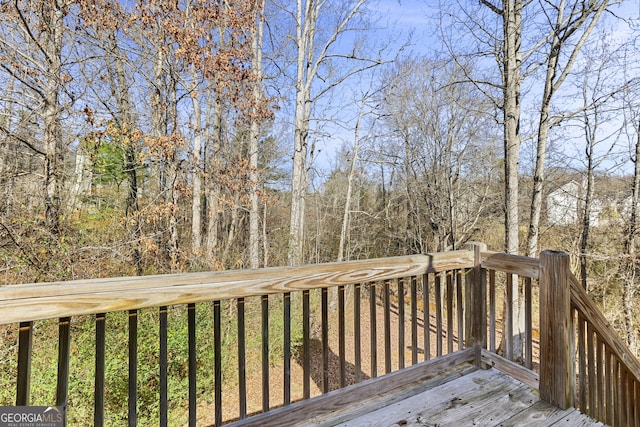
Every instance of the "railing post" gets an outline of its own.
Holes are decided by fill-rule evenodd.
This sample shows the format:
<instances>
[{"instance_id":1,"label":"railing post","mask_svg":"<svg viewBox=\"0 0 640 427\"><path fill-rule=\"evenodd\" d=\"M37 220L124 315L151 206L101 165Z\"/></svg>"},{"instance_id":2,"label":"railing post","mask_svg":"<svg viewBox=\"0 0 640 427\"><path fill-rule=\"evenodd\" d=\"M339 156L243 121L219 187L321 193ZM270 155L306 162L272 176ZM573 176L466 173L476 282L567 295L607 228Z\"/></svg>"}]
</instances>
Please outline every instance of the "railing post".
<instances>
[{"instance_id":1,"label":"railing post","mask_svg":"<svg viewBox=\"0 0 640 427\"><path fill-rule=\"evenodd\" d=\"M539 279L540 293L540 389L540 397L545 400L563 409L575 406L575 376L573 326L570 303L569 264L569 257L566 253L554 251L543 251L540 256L540 275Z\"/></svg>"},{"instance_id":2,"label":"railing post","mask_svg":"<svg viewBox=\"0 0 640 427\"><path fill-rule=\"evenodd\" d=\"M473 242L469 244L469 248L474 251L474 267L470 274L470 280L466 287L465 294L466 309L465 324L465 347L474 347L476 351L476 358L475 362L477 366L481 366L481 351L484 347L486 342L486 276L481 266L481 252L487 250L486 244Z\"/></svg>"}]
</instances>

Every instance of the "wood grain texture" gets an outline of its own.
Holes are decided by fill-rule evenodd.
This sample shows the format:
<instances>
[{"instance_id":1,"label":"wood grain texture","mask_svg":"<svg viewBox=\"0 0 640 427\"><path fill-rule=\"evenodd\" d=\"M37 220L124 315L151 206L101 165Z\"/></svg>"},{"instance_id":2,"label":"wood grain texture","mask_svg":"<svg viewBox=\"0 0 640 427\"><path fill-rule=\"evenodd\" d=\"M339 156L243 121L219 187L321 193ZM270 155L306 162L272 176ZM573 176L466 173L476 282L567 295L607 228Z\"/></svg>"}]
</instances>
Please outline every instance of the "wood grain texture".
<instances>
[{"instance_id":1,"label":"wood grain texture","mask_svg":"<svg viewBox=\"0 0 640 427\"><path fill-rule=\"evenodd\" d=\"M511 274L515 274L522 277L528 277L534 279L538 279L540 274L539 263L538 259L534 258L517 255L488 251L481 253L482 260L481 263L482 268L493 270L502 271Z\"/></svg>"},{"instance_id":2,"label":"wood grain texture","mask_svg":"<svg viewBox=\"0 0 640 427\"><path fill-rule=\"evenodd\" d=\"M583 288L575 276L571 274L569 278L570 281L571 301L572 306L582 314L589 322L598 336L610 350L615 357L620 360L636 379L640 381L640 363L615 331L610 325L595 303Z\"/></svg>"},{"instance_id":3,"label":"wood grain texture","mask_svg":"<svg viewBox=\"0 0 640 427\"><path fill-rule=\"evenodd\" d=\"M568 277L570 273L569 266L569 257L566 253L551 251L542 251L540 258L540 391L541 398L564 409L574 406L575 394L575 364L573 358L572 338L574 333L570 305L570 295Z\"/></svg>"},{"instance_id":4,"label":"wood grain texture","mask_svg":"<svg viewBox=\"0 0 640 427\"><path fill-rule=\"evenodd\" d=\"M324 417L333 412L359 405L364 401L395 390L404 390L409 384L424 381L443 371L474 360L474 349L467 349L409 367L377 378L373 378L354 385L319 396L307 401L296 402L286 407L278 408L228 425L235 427L244 426L279 427L286 425L295 425L299 423L308 424L311 419Z\"/></svg>"},{"instance_id":5,"label":"wood grain texture","mask_svg":"<svg viewBox=\"0 0 640 427\"><path fill-rule=\"evenodd\" d=\"M11 285L0 287L0 324L145 308L273 294L400 278L432 272L471 267L473 263L473 251L455 251L441 254L409 256L293 267L285 267L245 270L86 280L37 284Z\"/></svg>"},{"instance_id":6,"label":"wood grain texture","mask_svg":"<svg viewBox=\"0 0 640 427\"><path fill-rule=\"evenodd\" d=\"M361 426L378 426L382 427L397 426L514 426L533 425L538 426L565 425L569 421L579 425L587 426L600 424L573 409L562 410L540 399L531 388L494 369L474 371L411 395L404 394L402 400L396 401L387 398L378 401L378 409L364 413L359 410L350 419L346 414L339 417L311 417L302 423L284 423L288 425L338 426L342 427Z\"/></svg>"},{"instance_id":7,"label":"wood grain texture","mask_svg":"<svg viewBox=\"0 0 640 427\"><path fill-rule=\"evenodd\" d=\"M537 389L539 388L540 377L536 372L528 369L497 354L486 350L482 348L481 355L482 363L492 367L510 376L527 385L532 388Z\"/></svg>"}]
</instances>

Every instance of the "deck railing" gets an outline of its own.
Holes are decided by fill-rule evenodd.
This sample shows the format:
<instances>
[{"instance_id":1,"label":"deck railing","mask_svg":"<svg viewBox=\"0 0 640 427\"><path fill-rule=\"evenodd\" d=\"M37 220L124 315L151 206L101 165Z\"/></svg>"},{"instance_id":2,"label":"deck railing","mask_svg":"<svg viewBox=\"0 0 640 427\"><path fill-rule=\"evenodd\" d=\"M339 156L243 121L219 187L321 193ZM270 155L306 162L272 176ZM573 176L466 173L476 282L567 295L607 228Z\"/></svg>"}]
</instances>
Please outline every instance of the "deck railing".
<instances>
[{"instance_id":1,"label":"deck railing","mask_svg":"<svg viewBox=\"0 0 640 427\"><path fill-rule=\"evenodd\" d=\"M480 244L472 250L296 267L4 286L0 290L0 323L17 331L17 350L1 353L15 358L15 371L3 370L0 375L12 375L16 401L1 404L52 406L52 402L34 401L31 384L40 376L51 376L51 372L32 372L32 362L52 333L40 333L58 318L57 344L56 405L66 407L67 418L81 425L90 422L77 413L78 402L73 397L74 382L83 374L75 373L74 325L91 323L93 331L93 423L97 426L113 424L109 405L110 348L127 345L127 369L126 420L130 426L139 423L141 387L157 387L157 425L184 419L189 425L220 424L236 420L238 425L254 422L264 425L314 415L312 411L347 403L366 394L365 388L381 375L393 376L398 382L465 361L502 370L540 390L541 397L562 407L575 406L595 418L614 425L637 425L640 421L640 366L569 271L567 255L543 251L540 260L486 251ZM169 395L167 384L173 376L185 376L187 407L176 405L176 396ZM126 312L127 342L110 342L113 319ZM185 340L188 353L184 367L171 363L177 340ZM139 340L148 343L150 334L156 340L152 357L140 355ZM156 370L156 381L141 383L138 374L142 368ZM211 359L202 361L203 337L210 339ZM152 331L141 328L144 315L157 320ZM183 334L170 333L173 323L185 322ZM340 395L330 391L343 388L359 392ZM197 387L212 382L211 391Z\"/></svg>"}]
</instances>

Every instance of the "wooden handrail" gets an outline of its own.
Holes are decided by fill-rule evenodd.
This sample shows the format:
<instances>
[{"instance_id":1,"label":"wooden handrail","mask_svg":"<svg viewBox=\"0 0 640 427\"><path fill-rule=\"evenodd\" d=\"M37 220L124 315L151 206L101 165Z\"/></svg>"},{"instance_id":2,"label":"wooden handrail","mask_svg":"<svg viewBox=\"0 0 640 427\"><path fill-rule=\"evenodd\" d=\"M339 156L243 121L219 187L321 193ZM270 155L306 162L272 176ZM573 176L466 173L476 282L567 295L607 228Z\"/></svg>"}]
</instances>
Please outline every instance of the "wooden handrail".
<instances>
[{"instance_id":1,"label":"wooden handrail","mask_svg":"<svg viewBox=\"0 0 640 427\"><path fill-rule=\"evenodd\" d=\"M303 266L267 268L258 270L245 270L100 279L4 286L0 288L0 324L4 324L47 319L190 303L273 294L392 279L414 275L473 267L473 251L454 251L452 252L426 255L408 256Z\"/></svg>"},{"instance_id":2,"label":"wooden handrail","mask_svg":"<svg viewBox=\"0 0 640 427\"><path fill-rule=\"evenodd\" d=\"M538 279L540 274L539 267L539 260L535 258L498 252L488 251L483 251L481 254L481 264L482 268L499 271L511 274L515 274L522 277L528 277L534 279Z\"/></svg>"},{"instance_id":3,"label":"wooden handrail","mask_svg":"<svg viewBox=\"0 0 640 427\"><path fill-rule=\"evenodd\" d=\"M570 274L569 279L570 283L571 301L572 306L580 312L584 316L587 321L591 323L597 334L610 349L613 355L619 360L624 363L625 367L635 376L636 380L640 381L640 363L635 356L619 336L612 328L600 310L587 293L574 275Z\"/></svg>"},{"instance_id":4,"label":"wooden handrail","mask_svg":"<svg viewBox=\"0 0 640 427\"><path fill-rule=\"evenodd\" d=\"M311 370L307 359L310 353L310 291L322 289L322 300L313 302L318 317L321 313L322 391L329 392L329 306L327 288L337 287L338 353L341 377L345 375L345 290L349 292L353 311L356 375L361 371L361 300L368 299L371 341L371 377L378 376L378 356L384 355L385 373L392 372L391 313L396 310L398 318L398 369L405 368L405 317L411 320L411 366L418 362L418 329L420 320L424 360L453 354L457 339L457 350L474 355L476 364L490 364L509 372L515 372L540 390L542 397L560 406L574 406L603 421L611 421L600 416L601 406L609 411L614 404L606 401L599 407L582 397L585 383L591 388L595 382L591 369L602 375L601 359L595 369L592 353L604 348L604 355L613 360L611 379L620 376L620 395L628 388L633 390L615 414L635 413L636 407L630 401L636 394L640 376L640 364L569 270L567 254L544 251L539 259L488 251L479 243L472 250L292 267L86 280L0 287L0 324L19 324L17 403L28 404L32 331L38 320L59 319L58 401L61 406L66 402L69 373L71 317L95 314L95 425L103 425L105 358L105 313L129 312L129 367L137 366L138 309L158 309L161 384L167 384L167 306L188 305L190 406L195 421L197 364L195 340L196 326L195 308L197 303L214 301L215 425L222 424L222 356L221 303L237 304L237 328L240 418L248 417L244 374L246 362L245 298L260 297L262 337L263 412L272 410L269 400L269 295L282 297L282 313L272 313L283 318L284 406L290 404L291 318L291 292L301 291L302 331L304 399L308 399ZM540 316L540 375L533 373L533 312L532 279L539 282ZM516 332L508 326L513 314L513 297L510 291L518 276L524 291L524 313L527 326L524 332ZM137 371L129 371L129 418L135 419ZM502 318L496 315L496 289L500 281L505 306ZM496 332L505 342L505 358L496 355ZM573 340L577 330L581 337L582 358L578 361ZM376 336L384 327L384 351L376 349ZM514 340L523 338L527 347L513 352ZM160 411L166 417L168 412L166 398L161 396ZM377 309L384 314L383 326L376 326ZM577 385L575 370L577 364L582 371ZM574 310L579 312L577 323Z\"/></svg>"}]
</instances>

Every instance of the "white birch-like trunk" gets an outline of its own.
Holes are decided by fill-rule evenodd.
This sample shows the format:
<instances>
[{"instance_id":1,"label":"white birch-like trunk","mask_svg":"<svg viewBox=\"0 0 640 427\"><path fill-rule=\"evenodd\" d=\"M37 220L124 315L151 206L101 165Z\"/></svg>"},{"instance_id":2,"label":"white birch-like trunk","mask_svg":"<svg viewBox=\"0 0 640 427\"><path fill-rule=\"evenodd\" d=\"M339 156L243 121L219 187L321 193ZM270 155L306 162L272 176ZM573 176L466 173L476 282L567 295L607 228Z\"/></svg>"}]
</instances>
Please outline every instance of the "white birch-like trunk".
<instances>
[{"instance_id":1,"label":"white birch-like trunk","mask_svg":"<svg viewBox=\"0 0 640 427\"><path fill-rule=\"evenodd\" d=\"M343 215L340 238L338 252L337 261L340 262L344 260L344 252L349 228L351 203L353 184L353 179L355 174L355 170L358 159L360 140L359 132L363 111L361 110L358 117L355 128L354 143L352 149L352 157L350 161L349 168Z\"/></svg>"},{"instance_id":2,"label":"white birch-like trunk","mask_svg":"<svg viewBox=\"0 0 640 427\"><path fill-rule=\"evenodd\" d=\"M260 118L255 113L251 121L249 132L249 144L248 148L249 160L250 202L249 225L249 267L253 269L260 267L260 239L261 235L260 224L260 202L259 197L261 182L258 166ZM254 112L259 105L262 99L261 93L262 73L262 46L264 23L264 18L263 14L264 6L264 0L263 0L259 9L253 43L252 55L253 89L252 93L254 105Z\"/></svg>"},{"instance_id":3,"label":"white birch-like trunk","mask_svg":"<svg viewBox=\"0 0 640 427\"><path fill-rule=\"evenodd\" d=\"M291 196L291 206L289 240L288 259L289 265L298 265L302 264L304 236L304 220L308 178L307 164L310 111L310 85L311 77L308 73L311 65L311 56L313 52L313 40L316 27L317 14L314 0L297 0L296 26L297 66L295 92L294 145L292 175Z\"/></svg>"},{"instance_id":4,"label":"white birch-like trunk","mask_svg":"<svg viewBox=\"0 0 640 427\"><path fill-rule=\"evenodd\" d=\"M552 34L547 63L544 88L541 103L537 139L536 158L530 209L530 215L526 255L533 257L538 256L539 229L545 177L545 165L548 137L552 126L559 122L553 122L550 115L553 95L557 92L569 73L581 48L584 44L598 21L602 13L609 4L608 0L600 2L592 2L588 8L577 9L579 13L565 17L566 0L562 0L556 8L557 12L555 26L551 29ZM588 24L573 48L562 71L558 70L560 56L569 36L584 26L590 16L591 20ZM569 10L576 10L571 6Z\"/></svg>"}]
</instances>

